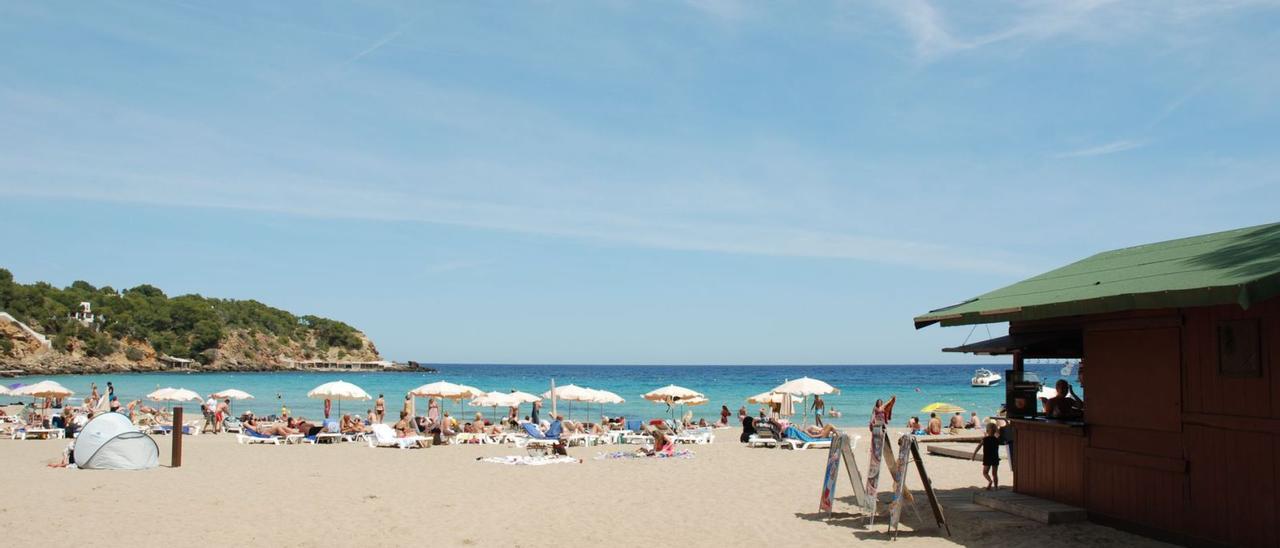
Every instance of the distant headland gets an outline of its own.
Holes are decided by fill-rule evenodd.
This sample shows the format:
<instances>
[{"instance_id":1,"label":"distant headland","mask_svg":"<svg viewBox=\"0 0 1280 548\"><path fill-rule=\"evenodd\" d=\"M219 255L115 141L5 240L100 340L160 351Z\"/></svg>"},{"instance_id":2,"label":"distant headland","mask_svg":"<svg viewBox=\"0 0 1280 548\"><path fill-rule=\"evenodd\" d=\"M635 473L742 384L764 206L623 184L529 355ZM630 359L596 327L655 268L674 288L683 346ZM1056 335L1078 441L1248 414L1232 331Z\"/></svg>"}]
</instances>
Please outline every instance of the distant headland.
<instances>
[{"instance_id":1,"label":"distant headland","mask_svg":"<svg viewBox=\"0 0 1280 548\"><path fill-rule=\"evenodd\" d=\"M322 371L345 370L374 371L429 371L415 362L397 363L382 359L371 339L346 323L312 315L298 316L257 301L209 298L194 294L169 297L161 289L145 284L123 290L77 281L62 289L47 283L17 284L8 270L0 269L0 374L68 374L118 372L193 371Z\"/></svg>"}]
</instances>

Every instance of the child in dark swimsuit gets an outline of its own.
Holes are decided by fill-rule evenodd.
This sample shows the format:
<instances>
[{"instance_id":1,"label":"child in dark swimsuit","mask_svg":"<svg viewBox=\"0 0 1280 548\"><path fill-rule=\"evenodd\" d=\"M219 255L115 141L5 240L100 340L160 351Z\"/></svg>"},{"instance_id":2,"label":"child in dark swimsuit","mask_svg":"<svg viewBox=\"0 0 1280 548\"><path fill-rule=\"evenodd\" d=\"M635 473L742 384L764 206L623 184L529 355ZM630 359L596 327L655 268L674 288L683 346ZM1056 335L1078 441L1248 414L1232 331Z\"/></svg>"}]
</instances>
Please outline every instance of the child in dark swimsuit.
<instances>
[{"instance_id":1,"label":"child in dark swimsuit","mask_svg":"<svg viewBox=\"0 0 1280 548\"><path fill-rule=\"evenodd\" d=\"M993 423L987 423L985 435L974 451L972 458L976 458L979 451L983 452L983 476L988 482L986 490L998 489L998 468L1000 460L999 453L1000 439L997 433L997 426Z\"/></svg>"}]
</instances>

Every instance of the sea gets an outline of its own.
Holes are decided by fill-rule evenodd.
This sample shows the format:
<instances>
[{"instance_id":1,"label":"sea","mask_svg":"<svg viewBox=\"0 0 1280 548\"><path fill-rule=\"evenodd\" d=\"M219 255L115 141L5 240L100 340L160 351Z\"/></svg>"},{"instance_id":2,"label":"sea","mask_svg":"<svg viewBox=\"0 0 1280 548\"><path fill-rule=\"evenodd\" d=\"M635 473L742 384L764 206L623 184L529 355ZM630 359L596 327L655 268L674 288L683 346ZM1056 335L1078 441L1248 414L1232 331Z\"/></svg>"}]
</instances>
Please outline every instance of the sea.
<instances>
[{"instance_id":1,"label":"sea","mask_svg":"<svg viewBox=\"0 0 1280 548\"><path fill-rule=\"evenodd\" d=\"M385 395L389 417L400 411L405 393L420 385L443 380L493 391L519 390L540 395L548 390L553 380L558 387L570 384L615 392L627 401L611 405L558 402L558 412L578 420L595 420L602 414L646 419L682 415L685 411L646 401L640 395L670 383L702 392L711 402L687 408L698 418L717 421L722 404L735 414L743 405L755 416L761 406L747 403L746 399L790 380L806 376L827 382L841 391L824 397L827 410L839 410L844 416L826 421L846 428L867 423L875 401L897 395L893 423L900 426L911 416L928 417L921 409L934 402L951 403L984 417L996 414L1005 397L1003 384L989 388L970 387L970 379L979 365L797 365L775 366L563 365L431 364L438 372L394 372L135 373L4 378L5 386L51 379L76 392L76 397L88 396L92 382L104 393L107 381L112 382L121 401L129 402L162 387L186 388L204 395L234 387L254 395L254 399L231 402L235 415L249 409L260 415L277 414L286 405L294 416L321 418L323 401L306 398L307 391L326 382L341 380L356 384L373 396ZM1028 363L1025 367L1049 384L1063 377L1061 363ZM480 411L488 417L506 412L502 409L471 407L465 402L445 402L445 410L469 417ZM334 411L366 413L373 402L334 402ZM1004 376L1006 366L986 365L990 369ZM199 413L197 402L187 403L188 413ZM425 411L425 400L416 399L418 414ZM521 416L530 414L529 404L520 409ZM19 401L10 396L0 396L0 401ZM550 409L549 402L544 402L544 416ZM803 416L797 402L796 416ZM1068 379L1077 387L1073 373Z\"/></svg>"}]
</instances>

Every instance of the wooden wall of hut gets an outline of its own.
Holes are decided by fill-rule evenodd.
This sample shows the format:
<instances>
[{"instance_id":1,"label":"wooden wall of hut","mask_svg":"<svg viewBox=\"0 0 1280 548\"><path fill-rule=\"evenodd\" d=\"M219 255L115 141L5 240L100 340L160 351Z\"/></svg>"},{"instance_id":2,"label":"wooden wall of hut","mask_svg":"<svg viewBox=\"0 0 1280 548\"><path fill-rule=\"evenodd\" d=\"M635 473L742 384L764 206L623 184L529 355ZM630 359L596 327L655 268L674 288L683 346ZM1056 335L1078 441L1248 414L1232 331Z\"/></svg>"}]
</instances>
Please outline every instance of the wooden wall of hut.
<instances>
[{"instance_id":1,"label":"wooden wall of hut","mask_svg":"<svg viewBox=\"0 0 1280 548\"><path fill-rule=\"evenodd\" d=\"M1210 539L1240 546L1280 546L1280 421L1280 299L1272 299L1244 311L1235 305L1186 310L1182 342L1184 365L1184 409L1183 418L1185 449L1189 464L1188 515L1194 518L1186 521L1192 538ZM1245 338L1236 342L1257 353L1257 373L1222 370L1220 351L1223 325L1239 326L1241 321L1258 330L1256 343Z\"/></svg>"},{"instance_id":2,"label":"wooden wall of hut","mask_svg":"<svg viewBox=\"0 0 1280 548\"><path fill-rule=\"evenodd\" d=\"M1014 322L1010 330L1020 332L1077 327L1083 330L1084 346L1086 411L1081 471L1071 464L1075 451L1066 430L1019 424L1015 456L1015 487L1018 491L1085 507L1093 519L1194 544L1205 542L1244 546L1280 546L1280 297L1243 309L1233 305L1161 311L1147 311L1031 322ZM1256 371L1223 369L1222 349L1227 335L1246 350L1256 347ZM1224 325L1257 329L1256 337L1223 334ZM1083 479L1078 490L1067 486L1078 473Z\"/></svg>"}]
</instances>

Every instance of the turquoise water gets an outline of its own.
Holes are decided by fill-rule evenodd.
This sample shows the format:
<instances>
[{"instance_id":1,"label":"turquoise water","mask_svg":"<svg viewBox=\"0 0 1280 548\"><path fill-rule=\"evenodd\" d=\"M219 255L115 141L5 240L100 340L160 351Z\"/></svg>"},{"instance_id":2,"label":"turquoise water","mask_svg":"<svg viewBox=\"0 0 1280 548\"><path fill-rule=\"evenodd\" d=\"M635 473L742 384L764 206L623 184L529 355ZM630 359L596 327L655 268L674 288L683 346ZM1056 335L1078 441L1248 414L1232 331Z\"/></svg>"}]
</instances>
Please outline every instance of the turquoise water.
<instances>
[{"instance_id":1,"label":"turquoise water","mask_svg":"<svg viewBox=\"0 0 1280 548\"><path fill-rule=\"evenodd\" d=\"M975 365L737 366L601 366L577 365L436 365L438 373L152 373L101 375L73 375L3 379L4 384L36 382L47 378L61 383L81 396L87 396L93 381L105 392L106 381L112 381L122 402L140 398L159 387L182 387L204 394L235 387L255 395L255 399L231 403L236 414L248 408L259 414L278 413L282 401L297 415L314 418L322 415L322 401L305 398L308 391L320 384L338 379L353 383L375 396L385 393L390 415L399 411L405 392L423 384L443 380L499 391L518 390L539 394L547 391L552 377L559 386L570 384L613 391L627 400L624 404L602 406L605 414L642 418L667 416L666 406L642 400L641 394L672 383L704 393L711 403L689 408L697 418L718 419L720 405L726 405L735 413L744 404L754 416L760 406L747 404L745 398L768 390L785 381L806 376L826 381L842 391L826 397L827 409L838 408L845 416L830 421L842 426L865 425L875 399L898 395L894 424L900 424L931 402L941 401L959 405L983 416L995 414L1004 398L1004 388L971 388L969 384ZM560 413L584 419L597 417L601 406L561 402ZM1060 378L1060 365L1027 365L1028 370L1036 372L1046 383ZM366 411L372 402L343 402L342 411ZM464 413L482 412L491 417L493 409L462 406ZM460 406L450 401L445 408L456 413ZM426 403L419 398L416 406L421 414ZM522 407L521 415L529 414L529 405ZM1004 367L987 367L1002 374ZM0 396L0 402L15 399Z\"/></svg>"}]
</instances>

